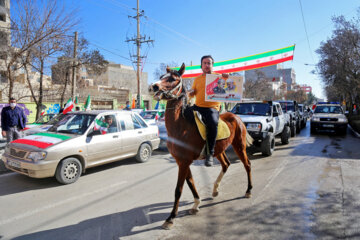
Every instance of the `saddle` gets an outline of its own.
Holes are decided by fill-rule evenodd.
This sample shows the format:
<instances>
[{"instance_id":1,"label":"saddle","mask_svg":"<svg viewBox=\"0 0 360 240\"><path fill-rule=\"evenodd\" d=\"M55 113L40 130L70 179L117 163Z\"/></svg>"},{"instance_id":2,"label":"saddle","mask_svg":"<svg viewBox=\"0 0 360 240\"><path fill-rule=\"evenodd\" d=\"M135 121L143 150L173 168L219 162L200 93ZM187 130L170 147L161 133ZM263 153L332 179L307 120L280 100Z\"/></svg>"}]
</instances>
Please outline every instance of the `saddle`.
<instances>
[{"instance_id":1,"label":"saddle","mask_svg":"<svg viewBox=\"0 0 360 240\"><path fill-rule=\"evenodd\" d=\"M219 119L217 136L216 139L217 140L225 139L229 137L230 135L230 130L228 126L223 120ZM205 139L206 141L206 129L205 125L202 120L202 118L200 113L196 111L193 111L194 116L196 124L200 134L204 141Z\"/></svg>"}]
</instances>

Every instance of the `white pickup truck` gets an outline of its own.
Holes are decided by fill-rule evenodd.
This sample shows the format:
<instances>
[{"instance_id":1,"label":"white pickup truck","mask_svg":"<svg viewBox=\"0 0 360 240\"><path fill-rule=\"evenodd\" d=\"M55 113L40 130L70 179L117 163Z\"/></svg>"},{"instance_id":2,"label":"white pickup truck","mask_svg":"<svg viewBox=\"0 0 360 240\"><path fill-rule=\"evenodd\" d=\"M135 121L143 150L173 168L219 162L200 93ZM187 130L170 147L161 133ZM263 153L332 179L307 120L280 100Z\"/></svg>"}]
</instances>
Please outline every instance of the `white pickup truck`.
<instances>
[{"instance_id":1,"label":"white pickup truck","mask_svg":"<svg viewBox=\"0 0 360 240\"><path fill-rule=\"evenodd\" d=\"M271 156L274 150L275 144L275 137L280 137L282 144L288 144L290 136L290 130L289 123L285 115L282 110L281 106L278 102L266 101L258 102L260 101L253 101L249 102L239 103L235 105L231 112L232 112L240 117L246 126L247 130L254 140L254 146L260 150L264 156Z\"/></svg>"}]
</instances>

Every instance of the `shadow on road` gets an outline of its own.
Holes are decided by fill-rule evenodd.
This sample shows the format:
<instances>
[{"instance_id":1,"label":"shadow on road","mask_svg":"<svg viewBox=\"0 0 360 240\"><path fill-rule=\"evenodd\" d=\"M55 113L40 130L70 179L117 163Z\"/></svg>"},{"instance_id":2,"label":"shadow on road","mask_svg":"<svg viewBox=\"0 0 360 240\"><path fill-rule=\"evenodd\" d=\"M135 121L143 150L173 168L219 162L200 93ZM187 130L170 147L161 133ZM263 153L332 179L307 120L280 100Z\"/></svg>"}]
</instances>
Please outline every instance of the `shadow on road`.
<instances>
[{"instance_id":1,"label":"shadow on road","mask_svg":"<svg viewBox=\"0 0 360 240\"><path fill-rule=\"evenodd\" d=\"M356 197L348 193L341 197L341 193L335 189L331 192L323 192L319 191L315 194L311 194L289 190L283 191L278 200L270 199L257 204L253 203L250 207L234 207L234 203L239 206L249 200L239 197L223 200L217 202L211 198L203 200L200 212L195 216L188 215L186 210L181 210L175 220L176 239L253 239L256 235L256 239L301 239L312 238L341 239L345 238L356 239L360 237L360 232L356 225L360 214L360 205L351 208L351 214L344 208L344 204L355 202ZM96 239L121 239L125 237L132 239L144 239L144 233L154 231L161 231L161 224L168 217L173 204L172 202L166 202L149 205L99 217L86 220L74 225L28 234L13 238L17 240L30 239L38 240L47 239L85 239L89 240ZM179 206L186 206L188 210L192 203L181 202ZM181 225L177 225L177 219L182 219ZM249 230L248 226L258 226ZM294 201L287 201L290 197ZM168 212L164 213L165 208ZM303 201L296 200L303 199Z\"/></svg>"}]
</instances>

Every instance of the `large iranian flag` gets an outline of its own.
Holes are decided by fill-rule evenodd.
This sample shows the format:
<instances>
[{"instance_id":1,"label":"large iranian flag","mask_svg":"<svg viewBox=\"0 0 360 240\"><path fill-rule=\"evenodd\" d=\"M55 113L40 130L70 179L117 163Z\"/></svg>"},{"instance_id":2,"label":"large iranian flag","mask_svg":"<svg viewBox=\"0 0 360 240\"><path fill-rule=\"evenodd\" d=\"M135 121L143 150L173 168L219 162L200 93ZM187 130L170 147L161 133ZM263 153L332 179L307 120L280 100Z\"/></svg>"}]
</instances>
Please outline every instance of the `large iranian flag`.
<instances>
[{"instance_id":1,"label":"large iranian flag","mask_svg":"<svg viewBox=\"0 0 360 240\"><path fill-rule=\"evenodd\" d=\"M213 66L213 71L217 73L229 73L243 71L248 70L265 67L292 60L293 60L295 45L263 53L245 57L224 61L219 62L215 62ZM197 65L195 66L187 66L183 75L184 79L185 78L195 77L202 74L201 65ZM174 69L179 69L178 67Z\"/></svg>"}]
</instances>

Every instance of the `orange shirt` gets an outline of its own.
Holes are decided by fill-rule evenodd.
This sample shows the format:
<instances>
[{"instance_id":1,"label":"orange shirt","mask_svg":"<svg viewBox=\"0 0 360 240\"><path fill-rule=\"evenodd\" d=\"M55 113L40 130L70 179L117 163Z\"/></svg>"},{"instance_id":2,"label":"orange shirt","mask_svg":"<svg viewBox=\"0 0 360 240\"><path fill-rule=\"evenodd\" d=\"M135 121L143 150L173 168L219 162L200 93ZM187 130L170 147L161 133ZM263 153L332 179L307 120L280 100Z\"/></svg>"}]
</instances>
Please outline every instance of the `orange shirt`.
<instances>
[{"instance_id":1,"label":"orange shirt","mask_svg":"<svg viewBox=\"0 0 360 240\"><path fill-rule=\"evenodd\" d=\"M220 102L215 102L205 101L205 97L206 81L206 74L203 74L195 78L193 83L192 88L194 90L195 98L196 96L195 104L200 107L214 108L219 111L220 109Z\"/></svg>"}]
</instances>

